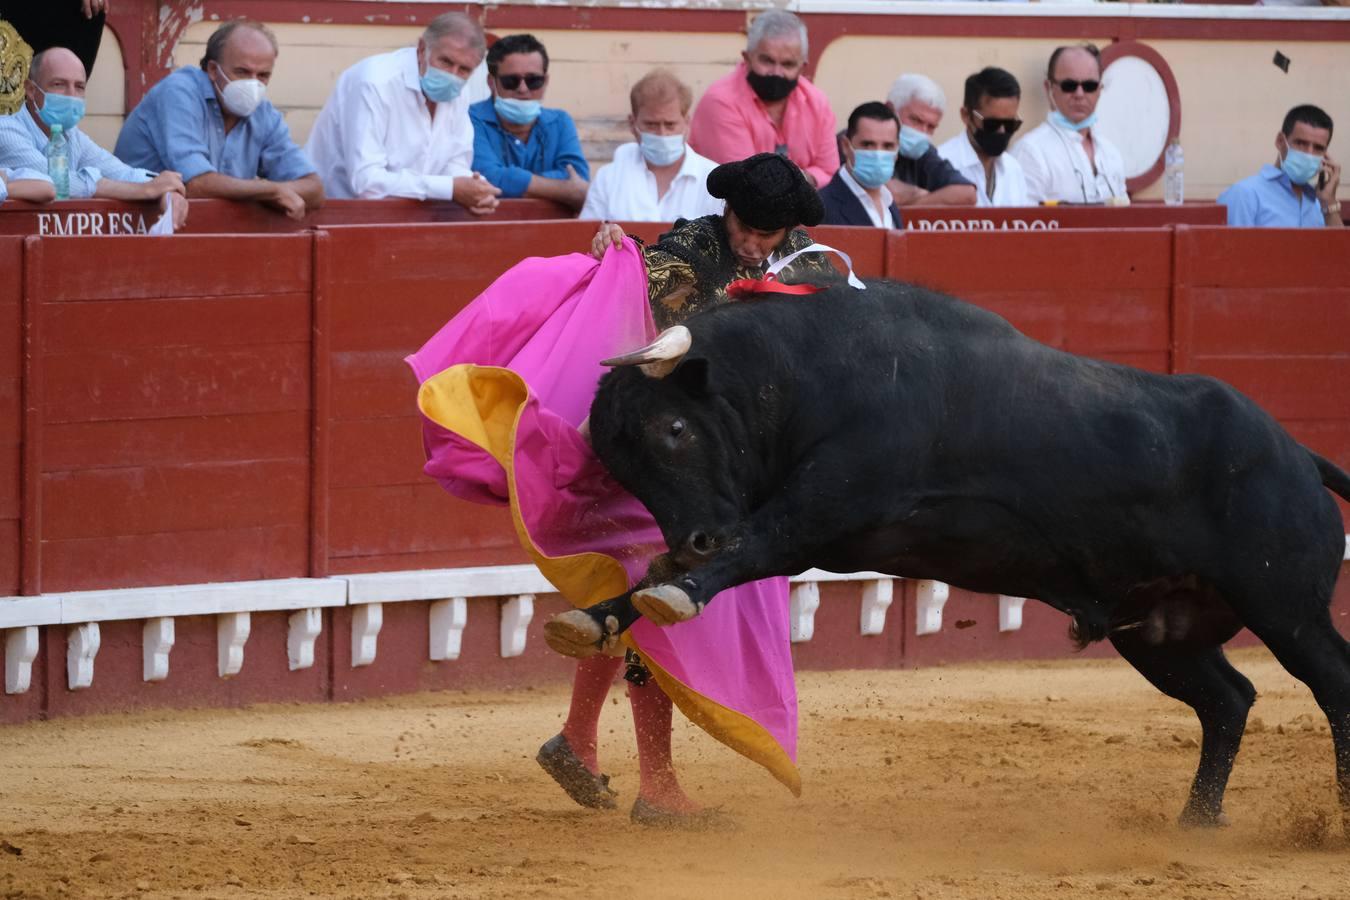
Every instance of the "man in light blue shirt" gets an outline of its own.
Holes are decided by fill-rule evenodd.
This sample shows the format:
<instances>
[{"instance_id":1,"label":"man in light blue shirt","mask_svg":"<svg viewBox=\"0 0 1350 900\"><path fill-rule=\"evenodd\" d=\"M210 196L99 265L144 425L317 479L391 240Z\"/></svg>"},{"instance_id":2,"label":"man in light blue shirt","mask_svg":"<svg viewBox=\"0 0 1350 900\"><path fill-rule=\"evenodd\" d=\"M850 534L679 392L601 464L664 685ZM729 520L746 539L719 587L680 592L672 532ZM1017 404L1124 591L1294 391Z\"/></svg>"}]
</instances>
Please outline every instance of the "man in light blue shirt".
<instances>
[{"instance_id":1,"label":"man in light blue shirt","mask_svg":"<svg viewBox=\"0 0 1350 900\"><path fill-rule=\"evenodd\" d=\"M1300 228L1339 227L1343 225L1337 196L1341 168L1327 153L1334 124L1329 115L1314 105L1301 105L1290 110L1275 141L1278 156L1277 165L1265 165L1258 173L1231 186L1219 196L1218 202L1227 206L1229 226Z\"/></svg>"},{"instance_id":2,"label":"man in light blue shirt","mask_svg":"<svg viewBox=\"0 0 1350 900\"><path fill-rule=\"evenodd\" d=\"M0 166L0 201L12 199L43 203L53 200L55 196L54 185L44 173L27 170L12 171Z\"/></svg>"},{"instance_id":3,"label":"man in light blue shirt","mask_svg":"<svg viewBox=\"0 0 1350 900\"><path fill-rule=\"evenodd\" d=\"M118 156L131 164L180 171L190 196L259 201L298 220L323 203L323 187L313 165L294 142L280 113L264 97L277 55L277 45L272 33L261 24L240 20L223 23L210 37L199 68L183 67L156 84L127 118L115 149Z\"/></svg>"},{"instance_id":4,"label":"man in light blue shirt","mask_svg":"<svg viewBox=\"0 0 1350 900\"><path fill-rule=\"evenodd\" d=\"M47 168L46 154L53 125L61 124L69 149L69 196L74 199L101 198L134 201L158 201L168 193L177 199L175 212L180 219L187 215L183 181L176 172L166 171L159 174L129 166L99 146L77 127L85 108L86 73L80 59L70 50L57 47L34 55L25 87L25 105L12 115L0 117L0 166L44 174Z\"/></svg>"},{"instance_id":5,"label":"man in light blue shirt","mask_svg":"<svg viewBox=\"0 0 1350 900\"><path fill-rule=\"evenodd\" d=\"M573 120L564 110L542 108L541 103L548 81L548 57L544 46L530 34L503 36L487 52L488 82L493 96L468 107L474 133L473 169L501 190L503 198L531 197L552 200L580 211L588 193L589 168L583 155Z\"/></svg>"}]
</instances>

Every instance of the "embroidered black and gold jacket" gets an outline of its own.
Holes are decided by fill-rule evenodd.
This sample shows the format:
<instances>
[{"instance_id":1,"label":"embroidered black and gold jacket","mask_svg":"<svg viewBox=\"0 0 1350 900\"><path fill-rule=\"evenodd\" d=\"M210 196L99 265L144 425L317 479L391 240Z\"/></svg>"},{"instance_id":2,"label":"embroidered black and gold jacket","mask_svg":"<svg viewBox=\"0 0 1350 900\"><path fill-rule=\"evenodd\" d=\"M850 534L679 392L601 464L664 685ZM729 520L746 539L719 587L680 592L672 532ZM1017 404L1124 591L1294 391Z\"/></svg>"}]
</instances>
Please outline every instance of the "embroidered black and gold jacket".
<instances>
[{"instance_id":1,"label":"embroidered black and gold jacket","mask_svg":"<svg viewBox=\"0 0 1350 900\"><path fill-rule=\"evenodd\" d=\"M656 243L642 248L648 276L650 303L656 327L664 329L680 323L698 311L728 302L726 287L735 280L763 278L763 268L747 268L739 264L731 248L723 220L719 214L696 219L680 221ZM824 253L810 253L798 258L777 276L783 283L818 282L834 280L840 277ZM809 246L813 241L804 230L794 229L776 253L781 257Z\"/></svg>"}]
</instances>

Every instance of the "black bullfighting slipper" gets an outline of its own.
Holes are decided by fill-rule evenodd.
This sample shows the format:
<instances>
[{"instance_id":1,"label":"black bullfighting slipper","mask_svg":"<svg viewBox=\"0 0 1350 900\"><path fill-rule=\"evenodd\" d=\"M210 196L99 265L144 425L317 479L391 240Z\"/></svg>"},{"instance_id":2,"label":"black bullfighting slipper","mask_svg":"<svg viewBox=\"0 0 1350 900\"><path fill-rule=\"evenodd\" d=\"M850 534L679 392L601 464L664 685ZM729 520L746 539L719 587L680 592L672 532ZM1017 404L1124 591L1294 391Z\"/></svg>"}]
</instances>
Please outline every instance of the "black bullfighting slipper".
<instances>
[{"instance_id":1,"label":"black bullfighting slipper","mask_svg":"<svg viewBox=\"0 0 1350 900\"><path fill-rule=\"evenodd\" d=\"M661 808L640 797L635 801L629 817L633 823L647 827L674 830L699 831L729 831L736 829L736 822L734 818L718 808L707 808L697 812L685 813Z\"/></svg>"},{"instance_id":2,"label":"black bullfighting slipper","mask_svg":"<svg viewBox=\"0 0 1350 900\"><path fill-rule=\"evenodd\" d=\"M593 774L572 749L564 736L560 733L542 745L536 757L537 762L563 789L572 800L585 807L597 809L615 809L617 792L609 787L609 776Z\"/></svg>"}]
</instances>

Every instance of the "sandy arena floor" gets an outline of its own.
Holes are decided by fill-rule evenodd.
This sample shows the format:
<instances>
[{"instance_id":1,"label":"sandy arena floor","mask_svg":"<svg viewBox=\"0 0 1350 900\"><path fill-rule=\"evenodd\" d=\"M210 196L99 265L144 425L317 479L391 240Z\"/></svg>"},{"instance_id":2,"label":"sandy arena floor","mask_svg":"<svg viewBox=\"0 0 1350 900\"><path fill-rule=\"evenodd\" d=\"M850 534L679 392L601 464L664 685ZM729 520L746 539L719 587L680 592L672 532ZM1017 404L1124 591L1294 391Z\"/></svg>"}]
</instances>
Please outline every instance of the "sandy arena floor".
<instances>
[{"instance_id":1,"label":"sandy arena floor","mask_svg":"<svg viewBox=\"0 0 1350 900\"><path fill-rule=\"evenodd\" d=\"M1198 727L1189 711L1158 695L1120 661L982 665L904 672L807 673L800 676L804 796L797 801L762 772L680 720L676 752L691 792L736 814L741 828L731 833L673 834L639 829L625 818L637 782L630 723L620 688L602 724L602 755L621 792L621 813L595 813L573 806L532 761L537 745L557 730L567 695L561 687L504 694L426 694L364 704L145 714L60 721L0 729L0 897L431 897L850 898L1344 898L1350 895L1350 851L1333 814L1332 751L1325 721L1306 691L1260 650L1234 655L1261 692L1226 802L1233 826L1215 833L1180 832L1173 824L1196 763Z\"/></svg>"}]
</instances>

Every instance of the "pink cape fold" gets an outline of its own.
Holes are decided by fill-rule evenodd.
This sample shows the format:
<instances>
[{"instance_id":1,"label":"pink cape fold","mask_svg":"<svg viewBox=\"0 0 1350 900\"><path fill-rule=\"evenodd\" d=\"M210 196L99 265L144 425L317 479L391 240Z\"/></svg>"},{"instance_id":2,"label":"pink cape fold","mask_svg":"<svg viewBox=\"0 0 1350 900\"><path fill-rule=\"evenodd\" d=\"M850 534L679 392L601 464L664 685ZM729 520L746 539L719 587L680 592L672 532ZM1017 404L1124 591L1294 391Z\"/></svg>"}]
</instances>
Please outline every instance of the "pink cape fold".
<instances>
[{"instance_id":1,"label":"pink cape fold","mask_svg":"<svg viewBox=\"0 0 1350 900\"><path fill-rule=\"evenodd\" d=\"M598 552L622 562L630 586L643 576L649 559L666 548L657 527L645 507L610 478L576 428L585 418L604 368L598 362L647 343L656 334L648 305L645 266L635 245L627 239L598 263L587 254L525 259L503 275L407 360L421 384L453 369L474 389L452 399L460 409L472 405L474 417L500 420L513 399L494 400L501 380L487 377L505 368L522 380L529 394L509 412L516 416L511 447L512 479L497 458L465 434L454 434L440 422L424 416L425 471L452 494L476 502L505 504L513 485L523 540L550 558ZM722 592L695 620L664 628L642 619L631 630L632 641L652 664L707 701L751 719L796 764L797 708L789 639L787 579L775 577ZM747 752L696 711L690 718L741 752ZM795 791L799 784L794 766L789 776L749 752ZM571 602L585 605L583 597L567 596Z\"/></svg>"}]
</instances>

